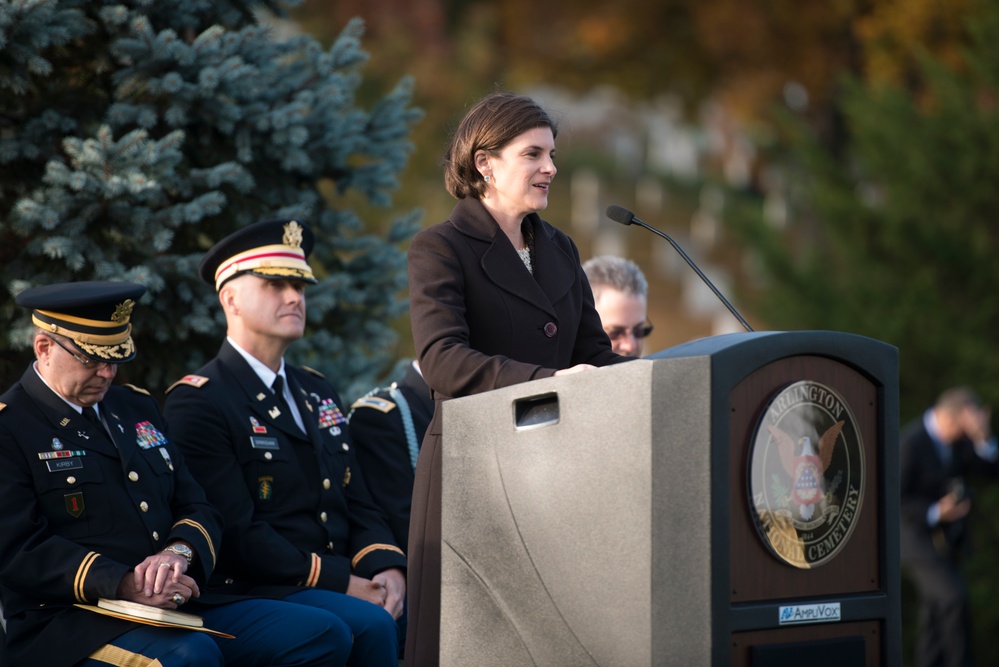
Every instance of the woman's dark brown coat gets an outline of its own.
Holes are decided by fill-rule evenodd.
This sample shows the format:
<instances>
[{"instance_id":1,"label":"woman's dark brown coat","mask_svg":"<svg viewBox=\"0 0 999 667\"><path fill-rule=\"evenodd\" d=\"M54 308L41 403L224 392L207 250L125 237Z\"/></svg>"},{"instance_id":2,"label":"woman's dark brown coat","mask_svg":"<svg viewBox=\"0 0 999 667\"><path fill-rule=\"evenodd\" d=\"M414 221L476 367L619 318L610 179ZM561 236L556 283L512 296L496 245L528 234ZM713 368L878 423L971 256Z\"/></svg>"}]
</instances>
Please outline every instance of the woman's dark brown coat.
<instances>
[{"instance_id":1,"label":"woman's dark brown coat","mask_svg":"<svg viewBox=\"0 0 999 667\"><path fill-rule=\"evenodd\" d=\"M436 410L420 452L415 479L409 542L407 666L427 667L439 664L440 594L441 400L474 394L552 375L557 371L581 363L603 366L628 360L612 352L610 342L601 326L577 250L571 239L533 213L526 218L534 235L533 275L528 271L505 234L479 200L460 199L447 220L415 235L408 253L410 311L414 341L421 368L436 401Z\"/></svg>"}]
</instances>

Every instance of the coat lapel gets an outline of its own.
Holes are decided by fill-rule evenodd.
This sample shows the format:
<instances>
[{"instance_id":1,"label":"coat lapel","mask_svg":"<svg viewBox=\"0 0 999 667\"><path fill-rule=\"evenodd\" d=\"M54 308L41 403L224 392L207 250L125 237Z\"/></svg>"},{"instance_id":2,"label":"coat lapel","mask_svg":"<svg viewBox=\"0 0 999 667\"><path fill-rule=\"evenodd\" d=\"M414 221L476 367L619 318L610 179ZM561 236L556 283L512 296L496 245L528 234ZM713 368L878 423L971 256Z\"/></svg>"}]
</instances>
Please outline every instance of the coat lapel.
<instances>
[{"instance_id":1,"label":"coat lapel","mask_svg":"<svg viewBox=\"0 0 999 667\"><path fill-rule=\"evenodd\" d=\"M525 300L555 318L557 314L553 304L563 297L570 288L575 278L572 258L568 258L551 241L551 231L536 214L528 215L528 221L533 227L535 238L534 275L524 266L512 244L483 205L477 199L465 198L457 203L450 218L456 229L466 235L490 244L482 254L481 265L486 276L501 289Z\"/></svg>"},{"instance_id":2,"label":"coat lapel","mask_svg":"<svg viewBox=\"0 0 999 667\"><path fill-rule=\"evenodd\" d=\"M118 456L117 450L107 435L92 424L70 406L42 381L33 367L29 367L21 379L22 385L41 410L51 422L56 433L52 446L54 450L59 444L65 448L92 450L114 457Z\"/></svg>"},{"instance_id":3,"label":"coat lapel","mask_svg":"<svg viewBox=\"0 0 999 667\"><path fill-rule=\"evenodd\" d=\"M224 367L236 378L236 383L244 392L253 415L247 415L247 419L254 416L262 422L267 423L293 437L302 439L304 434L298 427L289 411L280 405L275 394L259 377L235 348L225 342L218 356ZM303 422L307 420L303 413Z\"/></svg>"}]
</instances>

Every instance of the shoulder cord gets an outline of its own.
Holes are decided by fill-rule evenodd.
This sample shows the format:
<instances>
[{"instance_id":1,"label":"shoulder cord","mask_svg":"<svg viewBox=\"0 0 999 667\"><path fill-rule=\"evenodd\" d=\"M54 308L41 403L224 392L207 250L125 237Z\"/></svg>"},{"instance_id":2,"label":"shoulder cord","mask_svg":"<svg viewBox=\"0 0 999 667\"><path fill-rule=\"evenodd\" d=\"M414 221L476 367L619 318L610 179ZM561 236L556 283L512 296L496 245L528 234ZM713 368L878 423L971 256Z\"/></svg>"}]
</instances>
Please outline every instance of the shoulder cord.
<instances>
[{"instance_id":1,"label":"shoulder cord","mask_svg":"<svg viewBox=\"0 0 999 667\"><path fill-rule=\"evenodd\" d=\"M408 445L412 467L415 471L419 449L411 412L408 404L401 391L398 390L394 382L389 389L390 395L399 408Z\"/></svg>"}]
</instances>

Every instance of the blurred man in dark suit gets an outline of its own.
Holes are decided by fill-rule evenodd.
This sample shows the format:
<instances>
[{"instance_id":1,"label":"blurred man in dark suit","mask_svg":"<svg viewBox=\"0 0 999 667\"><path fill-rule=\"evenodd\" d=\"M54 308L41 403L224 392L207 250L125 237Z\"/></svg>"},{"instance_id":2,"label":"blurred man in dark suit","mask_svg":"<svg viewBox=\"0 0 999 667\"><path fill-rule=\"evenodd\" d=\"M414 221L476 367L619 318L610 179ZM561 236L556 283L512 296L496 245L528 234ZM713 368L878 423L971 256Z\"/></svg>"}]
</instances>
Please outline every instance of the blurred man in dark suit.
<instances>
[{"instance_id":1,"label":"blurred man in dark suit","mask_svg":"<svg viewBox=\"0 0 999 667\"><path fill-rule=\"evenodd\" d=\"M963 667L971 664L967 588L959 568L961 555L968 547L968 516L972 506L968 476L980 475L997 476L999 452L990 424L990 411L970 388L956 387L943 392L933 406L903 431L900 449L900 478L901 512L900 541L902 566L915 583L920 598L919 631L916 658L918 667L943 666Z\"/></svg>"}]
</instances>

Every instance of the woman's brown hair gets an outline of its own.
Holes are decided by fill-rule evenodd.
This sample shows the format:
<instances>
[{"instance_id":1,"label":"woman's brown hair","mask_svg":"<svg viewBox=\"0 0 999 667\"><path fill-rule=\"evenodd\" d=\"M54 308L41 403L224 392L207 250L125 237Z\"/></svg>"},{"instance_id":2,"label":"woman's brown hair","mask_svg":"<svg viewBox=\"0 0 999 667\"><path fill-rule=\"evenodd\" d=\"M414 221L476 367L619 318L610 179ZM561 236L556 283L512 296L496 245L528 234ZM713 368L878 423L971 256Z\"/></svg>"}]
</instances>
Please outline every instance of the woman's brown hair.
<instances>
[{"instance_id":1,"label":"woman's brown hair","mask_svg":"<svg viewBox=\"0 0 999 667\"><path fill-rule=\"evenodd\" d=\"M547 127L551 129L553 136L557 136L557 126L548 113L531 98L507 92L498 92L485 97L474 105L464 117L453 134L443 160L445 185L449 193L457 199L469 197L480 199L485 189L485 182L475 166L475 154L481 150L493 154L501 150L511 141L526 131L540 127Z\"/></svg>"}]
</instances>

